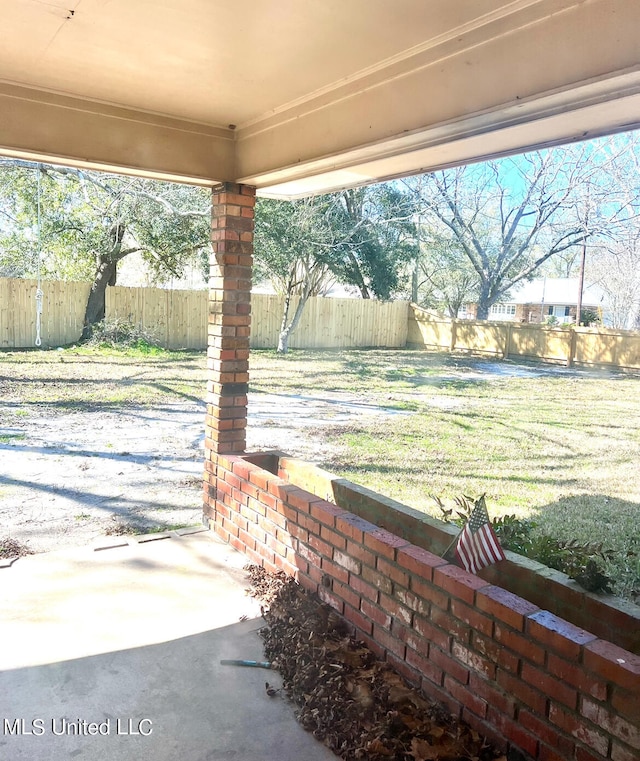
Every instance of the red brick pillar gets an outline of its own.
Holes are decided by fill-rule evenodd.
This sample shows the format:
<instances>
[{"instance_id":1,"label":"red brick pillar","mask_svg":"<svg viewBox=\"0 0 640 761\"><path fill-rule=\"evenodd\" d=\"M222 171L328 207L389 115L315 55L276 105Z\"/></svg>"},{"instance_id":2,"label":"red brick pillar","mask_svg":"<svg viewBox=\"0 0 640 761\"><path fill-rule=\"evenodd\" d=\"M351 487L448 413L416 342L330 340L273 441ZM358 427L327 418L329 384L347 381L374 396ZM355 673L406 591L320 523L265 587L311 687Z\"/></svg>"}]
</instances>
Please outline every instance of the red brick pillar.
<instances>
[{"instance_id":1,"label":"red brick pillar","mask_svg":"<svg viewBox=\"0 0 640 761\"><path fill-rule=\"evenodd\" d=\"M215 462L217 454L240 453L245 450L246 433L250 320L250 296L253 258L253 238L255 191L253 187L225 183L213 188L212 227L213 256L211 261L209 298L207 407L205 437L205 480L212 484L215 480Z\"/></svg>"}]
</instances>

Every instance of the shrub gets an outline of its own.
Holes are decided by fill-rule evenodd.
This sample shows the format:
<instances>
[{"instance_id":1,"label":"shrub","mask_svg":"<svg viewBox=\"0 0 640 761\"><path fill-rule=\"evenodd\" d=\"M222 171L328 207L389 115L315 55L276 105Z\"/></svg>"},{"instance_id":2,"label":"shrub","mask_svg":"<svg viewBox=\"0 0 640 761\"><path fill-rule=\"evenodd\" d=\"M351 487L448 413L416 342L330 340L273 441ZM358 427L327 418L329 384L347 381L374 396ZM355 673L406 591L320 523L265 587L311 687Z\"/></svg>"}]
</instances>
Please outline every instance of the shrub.
<instances>
[{"instance_id":1,"label":"shrub","mask_svg":"<svg viewBox=\"0 0 640 761\"><path fill-rule=\"evenodd\" d=\"M566 574L588 591L602 593L611 593L613 580L605 571L604 562L611 559L615 554L614 550L603 549L602 543L580 543L575 540L564 541L546 534L536 534L537 525L535 521L518 518L514 515L506 515L492 519L492 526L503 548L525 556ZM474 500L465 496L455 498L456 509L448 509L439 498L434 498L440 509L444 520L457 525L462 528L468 520L475 505Z\"/></svg>"},{"instance_id":2,"label":"shrub","mask_svg":"<svg viewBox=\"0 0 640 761\"><path fill-rule=\"evenodd\" d=\"M601 320L600 316L596 310L585 308L581 309L580 318L580 324L585 326L589 326L601 324Z\"/></svg>"},{"instance_id":3,"label":"shrub","mask_svg":"<svg viewBox=\"0 0 640 761\"><path fill-rule=\"evenodd\" d=\"M92 334L87 345L101 348L118 349L133 349L142 354L157 354L163 351L156 335L151 331L147 330L132 322L118 318L114 318L109 320L105 320L93 326Z\"/></svg>"}]
</instances>

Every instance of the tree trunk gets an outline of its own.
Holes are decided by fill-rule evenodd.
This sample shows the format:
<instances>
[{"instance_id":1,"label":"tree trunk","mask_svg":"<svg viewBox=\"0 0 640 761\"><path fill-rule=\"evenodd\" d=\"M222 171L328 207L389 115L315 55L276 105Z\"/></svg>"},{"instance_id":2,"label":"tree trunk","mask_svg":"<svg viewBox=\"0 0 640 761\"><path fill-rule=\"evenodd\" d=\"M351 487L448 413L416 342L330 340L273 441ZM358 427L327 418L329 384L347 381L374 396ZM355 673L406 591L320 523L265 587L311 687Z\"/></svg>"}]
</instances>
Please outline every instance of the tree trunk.
<instances>
[{"instance_id":1,"label":"tree trunk","mask_svg":"<svg viewBox=\"0 0 640 761\"><path fill-rule=\"evenodd\" d=\"M483 284L480 291L478 302L476 320L487 320L491 304L488 286Z\"/></svg>"},{"instance_id":2,"label":"tree trunk","mask_svg":"<svg viewBox=\"0 0 640 761\"><path fill-rule=\"evenodd\" d=\"M419 295L419 264L416 259L412 272L411 283L411 301L416 304L418 303Z\"/></svg>"},{"instance_id":3,"label":"tree trunk","mask_svg":"<svg viewBox=\"0 0 640 761\"><path fill-rule=\"evenodd\" d=\"M303 313L304 308L309 297L309 293L306 288L301 296L292 319L288 326L287 324L291 295L287 294L278 342L277 353L285 355L288 351L288 344L290 336L298 325Z\"/></svg>"},{"instance_id":4,"label":"tree trunk","mask_svg":"<svg viewBox=\"0 0 640 761\"><path fill-rule=\"evenodd\" d=\"M117 262L101 256L95 277L91 287L85 310L83 329L81 340L87 340L91 337L93 325L105 319L105 301L106 287L111 282L115 282Z\"/></svg>"}]
</instances>

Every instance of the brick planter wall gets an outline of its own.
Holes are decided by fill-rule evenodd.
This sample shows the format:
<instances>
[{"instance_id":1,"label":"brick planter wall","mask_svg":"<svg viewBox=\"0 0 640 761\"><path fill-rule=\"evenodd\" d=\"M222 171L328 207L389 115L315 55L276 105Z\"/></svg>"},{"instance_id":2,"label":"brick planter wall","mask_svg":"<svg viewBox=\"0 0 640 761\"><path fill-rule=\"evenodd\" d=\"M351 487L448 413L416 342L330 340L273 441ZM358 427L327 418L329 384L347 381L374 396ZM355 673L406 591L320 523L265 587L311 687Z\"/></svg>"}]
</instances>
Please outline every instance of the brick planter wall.
<instances>
[{"instance_id":1,"label":"brick planter wall","mask_svg":"<svg viewBox=\"0 0 640 761\"><path fill-rule=\"evenodd\" d=\"M472 575L416 544L282 478L290 462L273 453L243 456L219 455L215 462L215 475L205 486L205 512L217 534L267 570L284 569L337 610L376 654L386 659L402 674L498 745L544 761L636 761L640 756L640 657L480 577ZM314 473L322 489L322 471Z\"/></svg>"},{"instance_id":2,"label":"brick planter wall","mask_svg":"<svg viewBox=\"0 0 640 761\"><path fill-rule=\"evenodd\" d=\"M479 574L484 580L496 584L581 627L636 654L640 654L640 607L631 603L612 596L589 593L565 575L535 561L507 551L507 561L482 570ZM457 534L457 528L343 478L339 478L311 464L279 454L273 471L286 480L316 494L423 548L441 556Z\"/></svg>"}]
</instances>

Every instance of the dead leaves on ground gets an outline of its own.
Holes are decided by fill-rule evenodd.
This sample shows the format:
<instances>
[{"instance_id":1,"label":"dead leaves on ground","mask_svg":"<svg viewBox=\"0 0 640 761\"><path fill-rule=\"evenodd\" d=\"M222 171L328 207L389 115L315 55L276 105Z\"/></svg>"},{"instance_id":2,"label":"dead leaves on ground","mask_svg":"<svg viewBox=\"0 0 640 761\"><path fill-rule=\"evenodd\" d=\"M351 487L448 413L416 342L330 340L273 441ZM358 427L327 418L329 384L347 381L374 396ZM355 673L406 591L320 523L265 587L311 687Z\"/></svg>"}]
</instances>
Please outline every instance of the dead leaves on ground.
<instances>
[{"instance_id":1,"label":"dead leaves on ground","mask_svg":"<svg viewBox=\"0 0 640 761\"><path fill-rule=\"evenodd\" d=\"M282 675L284 691L297 707L296 716L301 725L346 761L389 761L490 761L501 755L468 726L457 721L441 706L428 700L418 691L412 688L386 663L379 661L363 643L351 638L344 622L332 609L304 591L296 582L283 574L274 576L255 566L247 566L255 596L262 598L261 589L270 608L262 610L267 625L260 631L267 658Z\"/></svg>"},{"instance_id":2,"label":"dead leaves on ground","mask_svg":"<svg viewBox=\"0 0 640 761\"><path fill-rule=\"evenodd\" d=\"M8 559L16 557L21 557L33 554L35 553L26 545L9 537L0 538L0 559Z\"/></svg>"}]
</instances>

